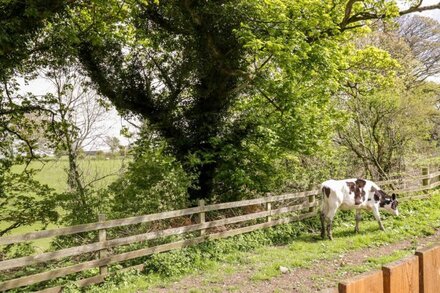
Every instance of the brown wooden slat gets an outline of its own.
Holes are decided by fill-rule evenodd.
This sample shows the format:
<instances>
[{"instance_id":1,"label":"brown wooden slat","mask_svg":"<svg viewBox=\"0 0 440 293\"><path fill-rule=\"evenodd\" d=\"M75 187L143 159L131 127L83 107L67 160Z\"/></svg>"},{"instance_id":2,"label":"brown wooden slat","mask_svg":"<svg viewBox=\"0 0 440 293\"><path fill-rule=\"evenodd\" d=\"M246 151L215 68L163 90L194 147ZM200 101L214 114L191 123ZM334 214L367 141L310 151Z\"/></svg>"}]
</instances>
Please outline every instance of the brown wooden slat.
<instances>
[{"instance_id":1,"label":"brown wooden slat","mask_svg":"<svg viewBox=\"0 0 440 293\"><path fill-rule=\"evenodd\" d=\"M44 281L53 279L82 271L93 268L105 263L109 259L104 259L102 260L95 260L82 263L70 266L49 271L19 278L11 280L6 281L0 284L0 290L7 290L20 287L29 285Z\"/></svg>"},{"instance_id":2,"label":"brown wooden slat","mask_svg":"<svg viewBox=\"0 0 440 293\"><path fill-rule=\"evenodd\" d=\"M420 192L421 191L432 189L433 188L429 185L427 186L422 186L409 188L398 190L392 190L392 192L397 194L402 193Z\"/></svg>"},{"instance_id":3,"label":"brown wooden slat","mask_svg":"<svg viewBox=\"0 0 440 293\"><path fill-rule=\"evenodd\" d=\"M380 270L376 271L365 273L349 279L345 281L340 282L338 286L339 290L339 293L383 293L383 272Z\"/></svg>"},{"instance_id":4,"label":"brown wooden slat","mask_svg":"<svg viewBox=\"0 0 440 293\"><path fill-rule=\"evenodd\" d=\"M65 257L78 255L95 251L105 248L104 243L95 243L64 249L53 252L51 252L35 255L18 258L6 260L0 262L0 271L7 270L20 267L34 264L48 261Z\"/></svg>"},{"instance_id":5,"label":"brown wooden slat","mask_svg":"<svg viewBox=\"0 0 440 293\"><path fill-rule=\"evenodd\" d=\"M208 228L211 228L265 217L269 215L277 215L300 210L306 208L317 206L319 202L309 203L308 202L303 204L280 208L275 210L255 213L239 216L198 224L152 232L121 238L109 240L105 242L99 242L81 246L64 249L58 251L29 256L2 261L0 261L0 271L35 264L65 257L83 254L117 246L169 236L182 234Z\"/></svg>"},{"instance_id":6,"label":"brown wooden slat","mask_svg":"<svg viewBox=\"0 0 440 293\"><path fill-rule=\"evenodd\" d=\"M105 278L105 276L99 275L91 277L75 281L74 283L79 287L83 287L104 282ZM53 287L34 292L36 293L58 293L63 291L63 286L56 286L58 287Z\"/></svg>"},{"instance_id":7,"label":"brown wooden slat","mask_svg":"<svg viewBox=\"0 0 440 293\"><path fill-rule=\"evenodd\" d=\"M79 287L84 287L92 285L101 283L105 281L106 276L99 275L91 277L75 281L75 284ZM36 292L37 293L58 293L63 291L63 286L56 286L58 287L54 287L41 290ZM145 265L146 264L141 264L132 266L116 271L119 272L123 272L127 271L132 270L142 271L144 269ZM111 273L114 274L115 272Z\"/></svg>"},{"instance_id":8,"label":"brown wooden slat","mask_svg":"<svg viewBox=\"0 0 440 293\"><path fill-rule=\"evenodd\" d=\"M394 183L400 183L402 180L403 182L410 181L415 181L425 179L431 179L440 176L440 171L439 171L425 175L420 175L416 176L399 178L386 180L382 181L375 181L375 183L379 185L379 186Z\"/></svg>"},{"instance_id":9,"label":"brown wooden slat","mask_svg":"<svg viewBox=\"0 0 440 293\"><path fill-rule=\"evenodd\" d=\"M4 245L13 243L17 243L56 236L72 234L116 227L142 223L147 222L181 216L190 215L201 211L200 207L191 208L167 212L152 214L133 217L108 221L91 223L62 228L48 230L33 232L18 235L14 235L0 238L0 245Z\"/></svg>"},{"instance_id":10,"label":"brown wooden slat","mask_svg":"<svg viewBox=\"0 0 440 293\"><path fill-rule=\"evenodd\" d=\"M307 213L300 215L288 217L286 217L268 222L254 225L246 227L239 228L223 232L208 235L209 239L216 239L233 236L236 235L253 231L259 229L267 228L275 226L281 224L286 224L294 221L298 221L301 220L315 216L318 212L310 212L312 213Z\"/></svg>"},{"instance_id":11,"label":"brown wooden slat","mask_svg":"<svg viewBox=\"0 0 440 293\"><path fill-rule=\"evenodd\" d=\"M391 180L377 181L377 182L373 180L373 183L374 181L377 185L382 186L380 185L385 185L393 183L397 183L402 179L389 179Z\"/></svg>"},{"instance_id":12,"label":"brown wooden slat","mask_svg":"<svg viewBox=\"0 0 440 293\"><path fill-rule=\"evenodd\" d=\"M431 184L430 187L431 189L436 187L440 186L440 181L438 181L436 182Z\"/></svg>"},{"instance_id":13,"label":"brown wooden slat","mask_svg":"<svg viewBox=\"0 0 440 293\"><path fill-rule=\"evenodd\" d=\"M201 212L205 212L224 209L241 207L251 205L264 203L268 202L279 201L296 198L300 198L318 193L317 189L298 193L291 193L274 196L265 197L249 200L209 205L202 207L197 207L173 211L159 213L132 217L128 218L104 221L62 228L48 230L33 232L17 235L8 236L0 238L0 245L4 245L51 237L92 231L117 227L142 223L188 215Z\"/></svg>"},{"instance_id":14,"label":"brown wooden slat","mask_svg":"<svg viewBox=\"0 0 440 293\"><path fill-rule=\"evenodd\" d=\"M399 202L409 201L407 200L416 200L430 198L430 195L428 194L423 194L422 195L412 196L408 196L397 199L399 200Z\"/></svg>"},{"instance_id":15,"label":"brown wooden slat","mask_svg":"<svg viewBox=\"0 0 440 293\"><path fill-rule=\"evenodd\" d=\"M263 203L282 201L291 199L298 198L306 197L310 195L318 194L320 192L317 190L312 190L310 191L301 192L295 193L288 193L280 195L263 197L255 199L247 200L243 201L239 201L224 203L209 205L205 206L203 210L205 212L213 211L232 208L240 207L258 204L265 204Z\"/></svg>"},{"instance_id":16,"label":"brown wooden slat","mask_svg":"<svg viewBox=\"0 0 440 293\"><path fill-rule=\"evenodd\" d=\"M419 259L419 266L420 286L419 288L420 292L429 293L435 293L439 292L440 278L440 246L437 242L437 244L421 249L417 250L416 253Z\"/></svg>"},{"instance_id":17,"label":"brown wooden slat","mask_svg":"<svg viewBox=\"0 0 440 293\"><path fill-rule=\"evenodd\" d=\"M419 265L417 256L413 256L390 264L382 267L384 280L384 293L401 293L405 292L418 293L419 291Z\"/></svg>"}]
</instances>

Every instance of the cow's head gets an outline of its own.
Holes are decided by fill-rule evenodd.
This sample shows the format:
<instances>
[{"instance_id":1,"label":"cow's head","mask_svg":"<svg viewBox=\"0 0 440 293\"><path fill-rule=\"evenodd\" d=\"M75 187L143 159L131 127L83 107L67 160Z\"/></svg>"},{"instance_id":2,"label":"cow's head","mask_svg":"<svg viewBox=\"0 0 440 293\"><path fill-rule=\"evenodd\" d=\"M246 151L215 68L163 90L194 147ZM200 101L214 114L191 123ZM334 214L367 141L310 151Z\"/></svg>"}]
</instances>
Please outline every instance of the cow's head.
<instances>
[{"instance_id":1,"label":"cow's head","mask_svg":"<svg viewBox=\"0 0 440 293\"><path fill-rule=\"evenodd\" d=\"M375 201L379 203L379 207L385 210L386 210L396 216L400 215L399 214L398 209L398 204L397 195L393 193L391 197L381 190L376 190L374 196Z\"/></svg>"}]
</instances>

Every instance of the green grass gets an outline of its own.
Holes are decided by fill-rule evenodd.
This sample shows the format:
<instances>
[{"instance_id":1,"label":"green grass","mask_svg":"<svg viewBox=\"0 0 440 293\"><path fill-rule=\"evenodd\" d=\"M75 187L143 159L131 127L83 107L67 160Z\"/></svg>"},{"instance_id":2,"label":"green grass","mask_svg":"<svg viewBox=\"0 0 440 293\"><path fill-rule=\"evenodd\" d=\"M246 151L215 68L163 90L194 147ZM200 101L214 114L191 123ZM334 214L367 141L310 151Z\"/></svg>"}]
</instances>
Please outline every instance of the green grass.
<instances>
[{"instance_id":1,"label":"green grass","mask_svg":"<svg viewBox=\"0 0 440 293\"><path fill-rule=\"evenodd\" d=\"M63 157L59 159L47 159L43 161L33 161L28 167L29 170L35 170L36 173L34 178L41 183L47 185L52 188L57 192L62 192L67 191L67 177L68 161L66 157ZM103 159L88 158L79 161L80 168L84 173L85 181L89 182L98 178L105 177L105 178L96 182L93 186L93 188L105 188L117 178L118 172L124 164L123 160L119 158L111 159L107 160ZM19 227L11 231L9 235L18 234L41 230L44 226L39 223L34 223L36 224ZM38 251L43 250L49 246L51 239L42 239L34 242L34 244L37 248ZM13 172L22 172L25 166L23 165L15 165L12 169ZM8 223L0 222L0 230L8 226ZM57 228L60 227L51 223L46 229Z\"/></svg>"},{"instance_id":2,"label":"green grass","mask_svg":"<svg viewBox=\"0 0 440 293\"><path fill-rule=\"evenodd\" d=\"M422 237L433 234L440 225L440 192L435 192L430 200L421 200L402 203L400 207L401 216L397 217L383 215L383 222L387 231L379 231L377 221L365 219L361 224L361 233L354 234L354 216L338 215L334 226L333 241L319 239L318 231L308 232L304 231L290 244L283 246L264 246L250 252L236 251L231 251L219 261L212 261L208 266L200 267L193 265L190 274L200 279L204 287L200 288L206 292L216 287L215 281L228 280L228 274L233 274L234 272L249 271L251 281L258 282L271 279L280 275L279 267L283 266L291 269L311 266L314 262L325 259L341 258L346 253L368 247L376 247L401 241L408 238L416 245L418 237ZM167 287L171 283L189 273L184 273L178 276L169 277L150 274L131 276L129 281L122 285L111 281L102 287L97 286L89 288L93 292L129 292L146 291L159 287ZM352 270L361 273L401 258L414 252L411 250L398 250L389 255L369 259L361 265L340 267L337 277L343 278L345 272ZM317 282L321 282L323 277L317 275ZM291 225L299 225L297 222Z\"/></svg>"},{"instance_id":3,"label":"green grass","mask_svg":"<svg viewBox=\"0 0 440 293\"><path fill-rule=\"evenodd\" d=\"M371 270L378 269L383 265L393 262L397 260L402 259L413 254L415 250L411 249L403 249L401 250L394 250L391 254L377 257L369 257L366 261L359 265L345 265L340 267L337 272L336 275L338 279L341 279L349 272L363 273Z\"/></svg>"},{"instance_id":4,"label":"green grass","mask_svg":"<svg viewBox=\"0 0 440 293\"><path fill-rule=\"evenodd\" d=\"M45 184L59 192L63 192L67 190L67 179L68 161L66 157L63 157L59 159L50 159L42 161L33 161L27 168L31 170L36 170L35 179L41 183ZM86 183L94 180L98 178L106 177L98 181L94 185L95 188L102 188L107 186L117 178L118 171L120 170L124 163L123 159L118 158L106 160L102 159L87 158L85 159L79 160L80 169L84 172L84 178ZM15 165L12 170L15 172L20 172L24 170L24 165Z\"/></svg>"}]
</instances>

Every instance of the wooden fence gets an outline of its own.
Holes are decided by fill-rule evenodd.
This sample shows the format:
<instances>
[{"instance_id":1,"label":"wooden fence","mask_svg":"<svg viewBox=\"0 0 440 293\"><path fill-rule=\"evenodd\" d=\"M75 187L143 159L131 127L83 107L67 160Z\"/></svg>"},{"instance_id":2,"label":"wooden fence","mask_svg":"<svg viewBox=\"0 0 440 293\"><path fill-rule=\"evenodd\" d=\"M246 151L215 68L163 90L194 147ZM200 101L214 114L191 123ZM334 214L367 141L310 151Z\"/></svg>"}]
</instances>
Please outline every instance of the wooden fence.
<instances>
[{"instance_id":1,"label":"wooden fence","mask_svg":"<svg viewBox=\"0 0 440 293\"><path fill-rule=\"evenodd\" d=\"M387 265L383 266L381 270L366 273L355 277L343 282L339 283L338 289L328 289L322 292L343 293L435 293L439 292L440 278L440 244L421 249L416 251L415 255L402 260L397 261Z\"/></svg>"},{"instance_id":2,"label":"wooden fence","mask_svg":"<svg viewBox=\"0 0 440 293\"><path fill-rule=\"evenodd\" d=\"M319 202L319 191L315 189L310 191L274 195L248 200L208 205L201 201L197 207L120 219L106 220L104 215L100 215L98 222L56 229L46 230L17 235L13 235L0 238L0 245L8 245L80 233L96 233L90 243L12 259L4 259L0 261L0 275L7 276L0 285L0 291L23 287L90 270L99 268L99 272L92 276L75 281L78 286L85 286L102 282L109 273L109 265L135 259L153 254L182 248L209 240L223 238L277 225L305 219L316 215ZM395 193L412 195L401 199L426 197L428 194L412 196L413 193L428 190L440 185L440 172L429 173L425 167L420 175L404 178L397 178L380 182L386 191L393 187ZM159 230L157 223L174 219L181 219L185 217L194 217L177 227L161 225ZM141 233L120 237L121 233L112 233L116 229L129 228L124 230L139 232L139 225L144 225ZM62 286L48 288L40 292L61 292ZM23 268L35 273L17 277L17 272L23 272ZM142 270L143 264L125 268ZM140 244L130 251L130 244ZM220 211L230 211L219 215ZM114 239L110 235L117 235Z\"/></svg>"}]
</instances>

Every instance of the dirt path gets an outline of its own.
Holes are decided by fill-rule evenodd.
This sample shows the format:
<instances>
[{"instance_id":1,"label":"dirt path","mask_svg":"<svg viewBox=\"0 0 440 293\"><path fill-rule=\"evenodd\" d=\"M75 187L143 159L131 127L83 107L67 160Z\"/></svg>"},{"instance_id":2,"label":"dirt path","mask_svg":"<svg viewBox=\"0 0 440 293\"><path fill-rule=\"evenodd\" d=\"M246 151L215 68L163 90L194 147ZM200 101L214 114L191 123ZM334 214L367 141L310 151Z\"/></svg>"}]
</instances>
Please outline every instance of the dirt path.
<instances>
[{"instance_id":1,"label":"dirt path","mask_svg":"<svg viewBox=\"0 0 440 293\"><path fill-rule=\"evenodd\" d=\"M337 282L359 274L359 273L352 271L339 270L343 267L361 265L369 258L374 257L387 256L398 250L410 249L423 247L433 242L440 241L440 229L435 234L427 237L417 238L417 241L406 240L392 244L362 249L342 254L335 258L326 260L321 260L314 262L309 268L296 268L278 276L264 281L256 281L252 279L256 269L245 266L243 270L230 274L225 278L213 279L205 278L203 273L198 275L185 278L164 288L155 288L147 291L160 293L167 292L250 292L254 293L277 292L292 292L301 293L316 292L326 288L337 287Z\"/></svg>"}]
</instances>

